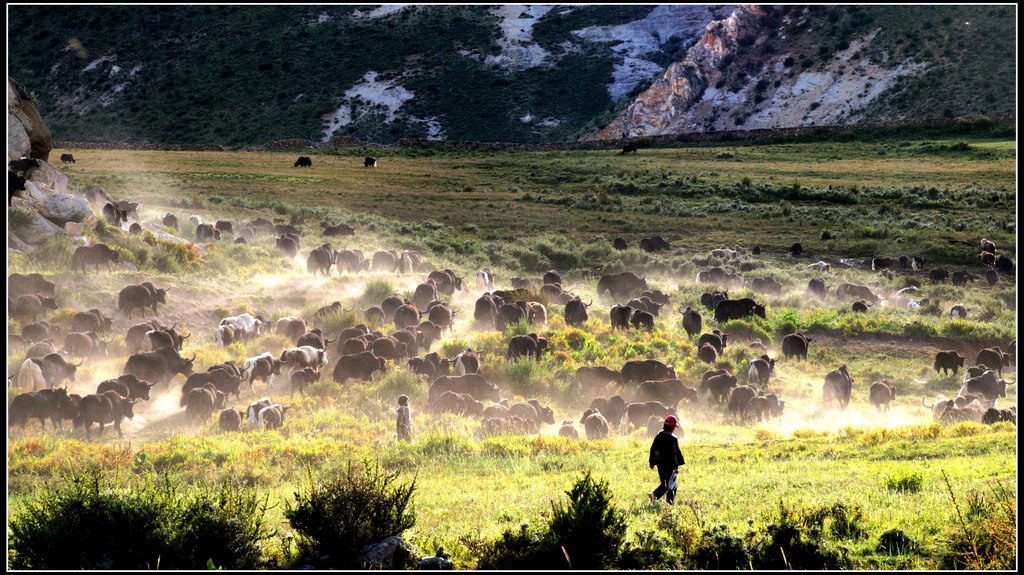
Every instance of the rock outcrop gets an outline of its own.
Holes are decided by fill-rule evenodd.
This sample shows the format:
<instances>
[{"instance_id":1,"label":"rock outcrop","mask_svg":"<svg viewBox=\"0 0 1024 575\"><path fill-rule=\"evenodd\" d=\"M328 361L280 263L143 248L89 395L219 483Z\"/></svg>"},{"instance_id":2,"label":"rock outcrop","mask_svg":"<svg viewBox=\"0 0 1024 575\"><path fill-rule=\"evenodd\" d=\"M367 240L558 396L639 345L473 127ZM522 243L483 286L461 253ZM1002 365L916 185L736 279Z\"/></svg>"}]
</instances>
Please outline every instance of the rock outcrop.
<instances>
[{"instance_id":1,"label":"rock outcrop","mask_svg":"<svg viewBox=\"0 0 1024 575\"><path fill-rule=\"evenodd\" d=\"M670 66L660 78L656 81L597 135L597 139L617 139L643 135L665 134L679 131L678 126L681 116L704 95L705 90L722 76L718 67L723 58L735 51L741 38L758 34L760 29L757 19L765 13L760 6L738 6L728 18L708 23L702 38L688 51L685 59Z\"/></svg>"},{"instance_id":2,"label":"rock outcrop","mask_svg":"<svg viewBox=\"0 0 1024 575\"><path fill-rule=\"evenodd\" d=\"M65 225L70 222L90 225L96 222L96 216L85 196L68 192L68 178L46 161L53 146L52 137L29 98L17 84L8 78L8 157L9 161L28 157L36 160L35 165L18 172L25 180L22 195L10 198L10 205L28 211L28 216L20 218L9 229L9 235L18 238L19 242L14 242L13 249L25 250L25 246L38 245L54 234L65 234Z\"/></svg>"},{"instance_id":3,"label":"rock outcrop","mask_svg":"<svg viewBox=\"0 0 1024 575\"><path fill-rule=\"evenodd\" d=\"M12 80L8 78L7 94L8 110L8 161L28 157L46 161L53 146L53 139L27 94Z\"/></svg>"}]
</instances>

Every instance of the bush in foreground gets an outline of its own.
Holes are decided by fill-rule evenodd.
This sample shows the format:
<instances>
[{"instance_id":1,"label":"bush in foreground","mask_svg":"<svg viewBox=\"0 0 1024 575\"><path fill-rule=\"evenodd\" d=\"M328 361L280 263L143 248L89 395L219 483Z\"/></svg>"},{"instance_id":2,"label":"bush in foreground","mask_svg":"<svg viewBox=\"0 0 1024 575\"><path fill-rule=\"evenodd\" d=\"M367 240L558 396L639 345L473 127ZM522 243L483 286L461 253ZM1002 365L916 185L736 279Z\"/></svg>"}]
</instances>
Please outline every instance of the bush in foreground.
<instances>
[{"instance_id":1,"label":"bush in foreground","mask_svg":"<svg viewBox=\"0 0 1024 575\"><path fill-rule=\"evenodd\" d=\"M9 527L8 567L14 569L79 570L84 569L205 569L210 565L230 569L251 569L260 565L262 555L260 543L273 536L265 526L266 501L250 490L226 484L214 487L200 487L181 495L178 486L168 475L156 482L148 477L143 484L124 489L109 487L123 482L120 478L113 479L94 469L87 472L71 472L60 486L47 485L41 495L25 504L23 511L13 515Z\"/></svg>"},{"instance_id":2,"label":"bush in foreground","mask_svg":"<svg viewBox=\"0 0 1024 575\"><path fill-rule=\"evenodd\" d=\"M416 480L406 483L399 482L399 472L382 472L376 463L365 461L360 472L349 462L346 468L334 476L322 481L315 480L310 472L307 476L307 483L303 490L295 493L296 506L287 505L284 515L299 535L303 551L327 550L339 568L358 568L357 560L361 547L401 534L415 525L415 516L410 509Z\"/></svg>"}]
</instances>

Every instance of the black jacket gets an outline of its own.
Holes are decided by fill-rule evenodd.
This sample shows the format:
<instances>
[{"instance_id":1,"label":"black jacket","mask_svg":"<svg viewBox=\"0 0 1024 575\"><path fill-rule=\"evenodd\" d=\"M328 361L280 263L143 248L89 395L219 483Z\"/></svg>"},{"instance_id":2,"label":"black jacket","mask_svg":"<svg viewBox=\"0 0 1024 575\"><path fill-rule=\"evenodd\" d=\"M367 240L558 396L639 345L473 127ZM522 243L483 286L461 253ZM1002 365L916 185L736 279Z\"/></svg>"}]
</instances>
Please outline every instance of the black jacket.
<instances>
[{"instance_id":1,"label":"black jacket","mask_svg":"<svg viewBox=\"0 0 1024 575\"><path fill-rule=\"evenodd\" d=\"M662 430L654 438L650 451L649 464L654 465L672 467L677 467L685 463L683 456L679 448L678 439L672 433Z\"/></svg>"}]
</instances>

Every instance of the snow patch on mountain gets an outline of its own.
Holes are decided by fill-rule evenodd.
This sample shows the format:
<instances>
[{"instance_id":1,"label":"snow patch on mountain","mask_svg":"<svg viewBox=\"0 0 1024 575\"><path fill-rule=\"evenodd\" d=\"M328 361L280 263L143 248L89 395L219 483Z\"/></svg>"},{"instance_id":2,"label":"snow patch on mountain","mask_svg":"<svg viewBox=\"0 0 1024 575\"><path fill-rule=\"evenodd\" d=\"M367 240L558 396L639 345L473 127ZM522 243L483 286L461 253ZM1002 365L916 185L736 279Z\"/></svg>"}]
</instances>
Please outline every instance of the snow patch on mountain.
<instances>
[{"instance_id":1,"label":"snow patch on mountain","mask_svg":"<svg viewBox=\"0 0 1024 575\"><path fill-rule=\"evenodd\" d=\"M532 41L532 27L542 17L555 7L548 5L505 5L493 7L492 13L498 16L502 36L497 42L501 50L498 55L490 55L485 58L485 63L514 70L521 70L535 67L544 64L550 53Z\"/></svg>"}]
</instances>

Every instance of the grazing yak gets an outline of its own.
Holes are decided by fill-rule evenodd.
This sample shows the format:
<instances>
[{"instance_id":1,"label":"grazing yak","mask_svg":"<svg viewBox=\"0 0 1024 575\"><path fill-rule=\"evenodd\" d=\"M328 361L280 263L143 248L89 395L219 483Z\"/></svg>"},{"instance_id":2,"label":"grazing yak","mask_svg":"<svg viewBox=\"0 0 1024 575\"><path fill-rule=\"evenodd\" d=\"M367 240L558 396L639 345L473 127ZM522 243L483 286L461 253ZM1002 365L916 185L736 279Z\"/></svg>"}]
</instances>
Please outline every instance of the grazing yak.
<instances>
[{"instance_id":1,"label":"grazing yak","mask_svg":"<svg viewBox=\"0 0 1024 575\"><path fill-rule=\"evenodd\" d=\"M1000 273L1007 275L1013 275L1015 270L1015 265L1012 260L1004 255L1000 255L995 264L995 269Z\"/></svg>"},{"instance_id":2,"label":"grazing yak","mask_svg":"<svg viewBox=\"0 0 1024 575\"><path fill-rule=\"evenodd\" d=\"M984 349L978 352L976 360L976 365L985 366L990 369L997 370L999 377L1003 377L1001 371L1003 367L1008 367L1010 364L1010 355L1002 351L1000 347L996 347Z\"/></svg>"},{"instance_id":3,"label":"grazing yak","mask_svg":"<svg viewBox=\"0 0 1024 575\"><path fill-rule=\"evenodd\" d=\"M76 273L79 269L85 274L87 265L94 265L98 271L99 266L106 265L109 270L113 264L119 261L119 257L118 253L105 244L99 243L89 246L80 246L73 252L71 260L71 271Z\"/></svg>"},{"instance_id":4,"label":"grazing yak","mask_svg":"<svg viewBox=\"0 0 1024 575\"><path fill-rule=\"evenodd\" d=\"M484 413L484 407L482 403L474 399L471 395L467 394L450 391L446 391L441 395L436 403L431 404L431 408L436 411L443 413L447 412L470 417L482 417Z\"/></svg>"},{"instance_id":5,"label":"grazing yak","mask_svg":"<svg viewBox=\"0 0 1024 575\"><path fill-rule=\"evenodd\" d=\"M808 343L814 340L799 332L794 333L787 335L783 338L782 347L783 354L786 358L795 357L802 358L805 362L807 359Z\"/></svg>"},{"instance_id":6,"label":"grazing yak","mask_svg":"<svg viewBox=\"0 0 1024 575\"><path fill-rule=\"evenodd\" d=\"M527 335L515 336L510 339L505 359L512 360L522 357L532 358L538 361L540 360L540 356L547 348L547 339L539 336L533 332Z\"/></svg>"},{"instance_id":7,"label":"grazing yak","mask_svg":"<svg viewBox=\"0 0 1024 575\"><path fill-rule=\"evenodd\" d=\"M241 428L241 422L245 415L244 411L231 408L228 408L221 411L218 420L220 430L227 432L238 432Z\"/></svg>"},{"instance_id":8,"label":"grazing yak","mask_svg":"<svg viewBox=\"0 0 1024 575\"><path fill-rule=\"evenodd\" d=\"M881 381L872 383L869 389L869 402L876 407L876 411L880 411L883 406L888 413L890 403L895 399L896 391L895 386L885 381Z\"/></svg>"},{"instance_id":9,"label":"grazing yak","mask_svg":"<svg viewBox=\"0 0 1024 575\"><path fill-rule=\"evenodd\" d=\"M718 353L710 343L705 343L698 349L698 357L702 362L713 365L717 360Z\"/></svg>"},{"instance_id":10,"label":"grazing yak","mask_svg":"<svg viewBox=\"0 0 1024 575\"><path fill-rule=\"evenodd\" d=\"M998 397L1006 397L1006 387L1013 384L1002 379L998 378L993 370L987 370L979 376L974 377L966 381L960 390L960 395L965 395L969 393L979 393L984 395L985 399L994 403Z\"/></svg>"},{"instance_id":11,"label":"grazing yak","mask_svg":"<svg viewBox=\"0 0 1024 575\"><path fill-rule=\"evenodd\" d=\"M568 326L575 327L580 326L588 320L588 315L587 308L591 306L593 302L585 303L577 296L576 298L566 302L564 314L565 321Z\"/></svg>"},{"instance_id":12,"label":"grazing yak","mask_svg":"<svg viewBox=\"0 0 1024 575\"><path fill-rule=\"evenodd\" d=\"M627 297L632 293L647 290L648 286L645 278L636 275L635 273L626 271L618 274L605 274L600 277L597 287L597 294L600 298L604 293L608 293L614 298Z\"/></svg>"},{"instance_id":13,"label":"grazing yak","mask_svg":"<svg viewBox=\"0 0 1024 575\"><path fill-rule=\"evenodd\" d=\"M365 157L364 160L364 167L371 168L375 168L377 163L376 159L372 157Z\"/></svg>"},{"instance_id":14,"label":"grazing yak","mask_svg":"<svg viewBox=\"0 0 1024 575\"><path fill-rule=\"evenodd\" d=\"M841 283L835 290L836 297L840 300L853 299L864 300L873 304L878 304L881 299L866 286L846 283Z\"/></svg>"},{"instance_id":15,"label":"grazing yak","mask_svg":"<svg viewBox=\"0 0 1024 575\"><path fill-rule=\"evenodd\" d=\"M620 236L613 239L613 249L620 251L626 250L628 247L626 240Z\"/></svg>"},{"instance_id":16,"label":"grazing yak","mask_svg":"<svg viewBox=\"0 0 1024 575\"><path fill-rule=\"evenodd\" d=\"M385 359L377 356L371 351L365 351L355 354L342 355L339 359L333 371L333 379L340 384L344 384L348 379L352 378L359 379L363 381L370 381L373 371L386 371Z\"/></svg>"},{"instance_id":17,"label":"grazing yak","mask_svg":"<svg viewBox=\"0 0 1024 575\"><path fill-rule=\"evenodd\" d=\"M51 419L51 428L63 430L63 419L73 419L79 407L80 397L74 394L68 395L65 387L56 389L46 389L36 392L21 393L13 398L8 408L9 420L9 428L16 426L26 428L29 419L38 419L44 431L46 419Z\"/></svg>"},{"instance_id":18,"label":"grazing yak","mask_svg":"<svg viewBox=\"0 0 1024 575\"><path fill-rule=\"evenodd\" d=\"M75 159L71 153L63 153L65 154L61 154L60 159L61 162L66 164L67 163L76 163Z\"/></svg>"},{"instance_id":19,"label":"grazing yak","mask_svg":"<svg viewBox=\"0 0 1024 575\"><path fill-rule=\"evenodd\" d=\"M609 424L613 427L617 427L619 424L627 403L620 395L614 395L610 397L599 397L592 400L589 406L590 410L601 413Z\"/></svg>"},{"instance_id":20,"label":"grazing yak","mask_svg":"<svg viewBox=\"0 0 1024 575\"><path fill-rule=\"evenodd\" d=\"M841 367L828 373L825 378L823 389L823 396L825 405L830 406L832 401L836 401L845 409L849 402L851 396L853 379L848 370L847 366L844 363Z\"/></svg>"},{"instance_id":21,"label":"grazing yak","mask_svg":"<svg viewBox=\"0 0 1024 575\"><path fill-rule=\"evenodd\" d=\"M705 344L710 344L715 350L717 354L722 354L727 344L728 334L717 329L701 335L697 343L698 350Z\"/></svg>"},{"instance_id":22,"label":"grazing yak","mask_svg":"<svg viewBox=\"0 0 1024 575\"><path fill-rule=\"evenodd\" d=\"M193 373L193 366L196 356L195 352L192 359L184 359L173 347L166 347L150 352L135 354L129 357L121 374L132 374L141 380L156 382L165 385L177 374L188 376Z\"/></svg>"},{"instance_id":23,"label":"grazing yak","mask_svg":"<svg viewBox=\"0 0 1024 575\"><path fill-rule=\"evenodd\" d=\"M696 402L698 397L696 388L687 387L679 379L667 379L642 382L637 390L637 401L647 401L649 400L658 401L665 405L675 407L681 400L686 399L691 402Z\"/></svg>"},{"instance_id":24,"label":"grazing yak","mask_svg":"<svg viewBox=\"0 0 1024 575\"><path fill-rule=\"evenodd\" d=\"M99 427L99 434L103 435L104 425L112 423L117 431L119 439L124 437L120 427L121 420L125 418L134 419L133 406L140 400L136 399L128 399L119 395L114 391L106 391L100 394L87 395L81 398L78 412L73 421L73 427L78 428L84 428L88 440L90 433L90 429L93 423L97 423Z\"/></svg>"},{"instance_id":25,"label":"grazing yak","mask_svg":"<svg viewBox=\"0 0 1024 575\"><path fill-rule=\"evenodd\" d=\"M941 351L936 353L934 364L934 368L938 375L941 369L944 375L948 375L948 371L952 370L954 377L957 373L959 368L964 366L965 357L953 350Z\"/></svg>"},{"instance_id":26,"label":"grazing yak","mask_svg":"<svg viewBox=\"0 0 1024 575\"><path fill-rule=\"evenodd\" d=\"M478 401L487 400L495 402L500 401L500 389L495 385L489 383L485 377L479 374L467 374L460 376L440 376L434 380L428 391L428 401L435 401L446 391L451 391L468 394Z\"/></svg>"},{"instance_id":27,"label":"grazing yak","mask_svg":"<svg viewBox=\"0 0 1024 575\"><path fill-rule=\"evenodd\" d=\"M329 277L331 268L335 263L336 254L330 244L324 244L314 249L313 249L307 258L307 271L315 276L318 273L322 273L326 277Z\"/></svg>"},{"instance_id":28,"label":"grazing yak","mask_svg":"<svg viewBox=\"0 0 1024 575\"><path fill-rule=\"evenodd\" d=\"M123 374L116 378L102 381L97 387L97 394L112 390L129 399L137 399L148 401L150 400L150 389L157 384L138 379L134 374Z\"/></svg>"},{"instance_id":29,"label":"grazing yak","mask_svg":"<svg viewBox=\"0 0 1024 575\"><path fill-rule=\"evenodd\" d=\"M26 274L15 273L9 275L8 284L8 298L16 298L25 295L40 295L50 297L55 297L55 291L56 285L54 282L47 280L40 274L36 273Z\"/></svg>"},{"instance_id":30,"label":"grazing yak","mask_svg":"<svg viewBox=\"0 0 1024 575\"><path fill-rule=\"evenodd\" d=\"M19 297L14 301L9 300L9 314L16 317L30 318L34 323L40 315L45 315L48 310L57 310L58 306L55 300L46 296L34 295L25 295Z\"/></svg>"},{"instance_id":31,"label":"grazing yak","mask_svg":"<svg viewBox=\"0 0 1024 575\"><path fill-rule=\"evenodd\" d=\"M645 381L672 379L677 377L674 367L657 360L631 360L624 363L621 373L623 383L641 383Z\"/></svg>"},{"instance_id":32,"label":"grazing yak","mask_svg":"<svg viewBox=\"0 0 1024 575\"><path fill-rule=\"evenodd\" d=\"M682 325L688 336L691 338L695 335L700 333L702 328L702 317L700 313L696 311L691 307L687 306L686 310L676 310L683 315Z\"/></svg>"},{"instance_id":33,"label":"grazing yak","mask_svg":"<svg viewBox=\"0 0 1024 575\"><path fill-rule=\"evenodd\" d=\"M669 407L657 401L645 401L643 402L636 402L627 404L623 413L622 420L619 425L620 431L625 431L629 429L630 425L636 429L643 429L648 419L653 415L663 418L673 414L673 410Z\"/></svg>"},{"instance_id":34,"label":"grazing yak","mask_svg":"<svg viewBox=\"0 0 1024 575\"><path fill-rule=\"evenodd\" d=\"M638 148L635 144L631 143L626 143L622 149L619 153L619 155L625 155L631 153L635 154L638 153Z\"/></svg>"},{"instance_id":35,"label":"grazing yak","mask_svg":"<svg viewBox=\"0 0 1024 575\"><path fill-rule=\"evenodd\" d=\"M310 157L300 156L296 161L292 167L312 167L312 162Z\"/></svg>"},{"instance_id":36,"label":"grazing yak","mask_svg":"<svg viewBox=\"0 0 1024 575\"><path fill-rule=\"evenodd\" d=\"M953 272L951 281L955 286L962 287L967 285L968 282L973 283L976 281L977 277L965 270L959 270Z\"/></svg>"},{"instance_id":37,"label":"grazing yak","mask_svg":"<svg viewBox=\"0 0 1024 575\"><path fill-rule=\"evenodd\" d=\"M355 228L342 223L330 226L326 226L322 233L323 236L331 237L332 236L355 236Z\"/></svg>"},{"instance_id":38,"label":"grazing yak","mask_svg":"<svg viewBox=\"0 0 1024 575\"><path fill-rule=\"evenodd\" d=\"M642 238L640 241L640 247L643 251L651 253L670 249L671 248L670 244L659 235L657 235L647 238Z\"/></svg>"},{"instance_id":39,"label":"grazing yak","mask_svg":"<svg viewBox=\"0 0 1024 575\"><path fill-rule=\"evenodd\" d=\"M599 366L582 366L576 370L571 394L574 395L581 392L583 397L588 397L603 392L611 381L621 386L623 381L621 372L610 368Z\"/></svg>"},{"instance_id":40,"label":"grazing yak","mask_svg":"<svg viewBox=\"0 0 1024 575\"><path fill-rule=\"evenodd\" d=\"M943 268L937 268L930 271L929 275L930 279L933 283L938 283L944 281L950 277L948 271Z\"/></svg>"},{"instance_id":41,"label":"grazing yak","mask_svg":"<svg viewBox=\"0 0 1024 575\"><path fill-rule=\"evenodd\" d=\"M151 282L143 282L142 284L125 286L119 293L118 304L119 310L129 318L131 318L135 309L141 309L144 315L147 307L152 307L154 314L158 316L158 304L162 303L166 303L166 292L171 288L156 288Z\"/></svg>"},{"instance_id":42,"label":"grazing yak","mask_svg":"<svg viewBox=\"0 0 1024 575\"><path fill-rule=\"evenodd\" d=\"M723 300L718 302L714 309L715 319L720 324L733 319L741 319L750 315L756 315L763 318L766 317L764 305L757 304L753 299L748 298L744 298L739 300Z\"/></svg>"},{"instance_id":43,"label":"grazing yak","mask_svg":"<svg viewBox=\"0 0 1024 575\"><path fill-rule=\"evenodd\" d=\"M608 437L610 424L602 414L592 409L588 409L584 413L579 423L583 424L588 440L591 441L599 440Z\"/></svg>"},{"instance_id":44,"label":"grazing yak","mask_svg":"<svg viewBox=\"0 0 1024 575\"><path fill-rule=\"evenodd\" d=\"M720 404L729 396L731 389L737 386L738 381L738 377L730 374L724 369L710 370L704 373L702 380L697 390L698 397L708 401L714 401Z\"/></svg>"}]
</instances>

